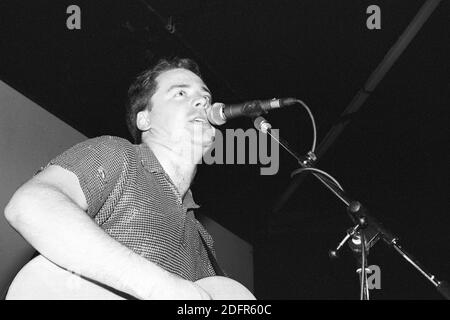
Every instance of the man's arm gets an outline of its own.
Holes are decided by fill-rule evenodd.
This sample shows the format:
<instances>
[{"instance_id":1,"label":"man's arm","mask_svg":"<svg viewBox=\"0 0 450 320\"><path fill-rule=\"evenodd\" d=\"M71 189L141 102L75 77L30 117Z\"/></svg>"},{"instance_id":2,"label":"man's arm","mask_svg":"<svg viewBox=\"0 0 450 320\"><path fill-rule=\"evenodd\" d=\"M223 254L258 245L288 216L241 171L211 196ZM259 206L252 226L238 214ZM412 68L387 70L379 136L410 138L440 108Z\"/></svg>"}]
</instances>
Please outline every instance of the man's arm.
<instances>
[{"instance_id":1,"label":"man's arm","mask_svg":"<svg viewBox=\"0 0 450 320\"><path fill-rule=\"evenodd\" d=\"M34 177L17 190L5 209L5 216L8 221L32 246L48 259L58 265L141 299L205 299L209 298L208 294L196 284L183 279L164 270L116 241L103 231L87 214L87 202L78 180L75 174L61 167L53 165Z\"/></svg>"}]
</instances>

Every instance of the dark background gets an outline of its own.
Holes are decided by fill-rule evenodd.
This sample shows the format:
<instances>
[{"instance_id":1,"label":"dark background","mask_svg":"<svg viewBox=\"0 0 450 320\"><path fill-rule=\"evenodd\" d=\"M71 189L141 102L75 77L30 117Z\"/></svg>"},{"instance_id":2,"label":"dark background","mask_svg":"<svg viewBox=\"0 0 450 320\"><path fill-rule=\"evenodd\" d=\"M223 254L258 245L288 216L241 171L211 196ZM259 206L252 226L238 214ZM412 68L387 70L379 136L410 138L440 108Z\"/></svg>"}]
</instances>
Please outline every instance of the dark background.
<instances>
[{"instance_id":1,"label":"dark background","mask_svg":"<svg viewBox=\"0 0 450 320\"><path fill-rule=\"evenodd\" d=\"M4 1L0 1L0 79L89 137L108 134L130 139L124 121L124 103L128 86L136 74L164 56L191 57L198 62L215 100L229 103L276 97L298 97L309 105L316 119L319 143L335 123L340 122L340 115L410 22L425 1L414 0L392 1L325 1L161 0L131 1ZM450 25L450 2L442 1L339 138L322 158L317 166L336 177L352 197L364 203L379 220L400 237L402 245L440 279L450 280L450 252L448 184L448 108L450 104ZM260 165L218 165L201 167L193 187L197 202L202 205L201 212L209 216L254 246L256 296L268 299L358 299L359 293L355 260L347 245L339 261L330 261L326 251L336 246L352 223L346 214L344 206L325 188L311 177L307 177L281 209L274 213L273 208L289 184L291 172L297 167L294 159L280 149L280 170L275 176L260 176ZM442 299L433 286L396 253L380 241L370 250L369 263L381 266L381 290L371 292L373 299ZM305 154L310 148L312 135L310 120L300 108L291 107L266 116L298 153ZM66 9L71 3L81 7L81 30L68 30ZM381 7L381 30L368 30L366 9L371 3ZM228 122L223 128L252 128L252 123L247 118ZM170 16L176 32L171 34L165 27Z\"/></svg>"}]
</instances>

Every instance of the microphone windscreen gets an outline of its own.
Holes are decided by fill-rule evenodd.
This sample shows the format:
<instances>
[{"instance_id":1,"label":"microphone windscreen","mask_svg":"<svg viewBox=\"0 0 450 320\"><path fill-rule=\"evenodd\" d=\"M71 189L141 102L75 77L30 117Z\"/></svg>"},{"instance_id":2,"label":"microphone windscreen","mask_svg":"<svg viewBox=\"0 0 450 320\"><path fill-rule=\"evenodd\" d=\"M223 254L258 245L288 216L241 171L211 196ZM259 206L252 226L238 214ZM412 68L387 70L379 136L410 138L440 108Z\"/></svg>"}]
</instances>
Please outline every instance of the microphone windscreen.
<instances>
[{"instance_id":1,"label":"microphone windscreen","mask_svg":"<svg viewBox=\"0 0 450 320\"><path fill-rule=\"evenodd\" d=\"M223 125L226 121L223 115L223 107L225 107L226 106L222 103L214 103L211 107L207 113L207 117L209 122L214 125Z\"/></svg>"}]
</instances>

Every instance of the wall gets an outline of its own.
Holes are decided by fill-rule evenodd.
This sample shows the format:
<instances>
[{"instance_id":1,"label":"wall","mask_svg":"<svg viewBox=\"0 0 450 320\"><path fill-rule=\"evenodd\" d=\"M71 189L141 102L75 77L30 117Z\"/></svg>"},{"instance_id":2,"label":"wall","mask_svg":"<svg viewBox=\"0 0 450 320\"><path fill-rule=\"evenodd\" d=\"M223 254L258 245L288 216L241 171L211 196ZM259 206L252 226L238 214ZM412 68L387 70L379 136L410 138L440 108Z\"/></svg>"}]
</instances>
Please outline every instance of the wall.
<instances>
[{"instance_id":1,"label":"wall","mask_svg":"<svg viewBox=\"0 0 450 320\"><path fill-rule=\"evenodd\" d=\"M9 225L5 219L3 213L4 208L16 189L30 178L42 166L55 156L76 143L86 139L82 134L48 112L0 80L0 213L0 265L0 297L3 297L10 282L18 271L30 258L34 253L33 248L16 232ZM253 264L251 246L240 239L227 230L206 217L205 226L215 239L218 260L231 277L247 286L251 291L253 288Z\"/></svg>"},{"instance_id":2,"label":"wall","mask_svg":"<svg viewBox=\"0 0 450 320\"><path fill-rule=\"evenodd\" d=\"M32 255L34 251L21 236L12 229L6 221L3 214L4 208L16 189L27 180L42 166L52 158L72 145L87 138L0 80L0 213L0 274L0 294L4 292L10 281L18 270Z\"/></svg>"},{"instance_id":3,"label":"wall","mask_svg":"<svg viewBox=\"0 0 450 320\"><path fill-rule=\"evenodd\" d=\"M252 292L254 292L253 263L253 247L249 244L207 216L199 215L197 217L214 239L217 261L228 277L229 277L239 282Z\"/></svg>"}]
</instances>

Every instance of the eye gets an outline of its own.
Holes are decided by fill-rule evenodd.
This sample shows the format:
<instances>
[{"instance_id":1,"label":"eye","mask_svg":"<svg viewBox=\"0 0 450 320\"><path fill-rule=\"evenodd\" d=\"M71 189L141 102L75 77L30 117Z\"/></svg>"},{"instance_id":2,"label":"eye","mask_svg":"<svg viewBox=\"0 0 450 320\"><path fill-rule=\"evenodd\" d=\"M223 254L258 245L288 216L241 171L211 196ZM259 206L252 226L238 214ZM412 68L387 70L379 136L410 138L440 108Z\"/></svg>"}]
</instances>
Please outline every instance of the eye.
<instances>
[{"instance_id":1,"label":"eye","mask_svg":"<svg viewBox=\"0 0 450 320\"><path fill-rule=\"evenodd\" d=\"M177 97L186 96L187 94L185 90L179 90L175 93L175 97Z\"/></svg>"}]
</instances>

